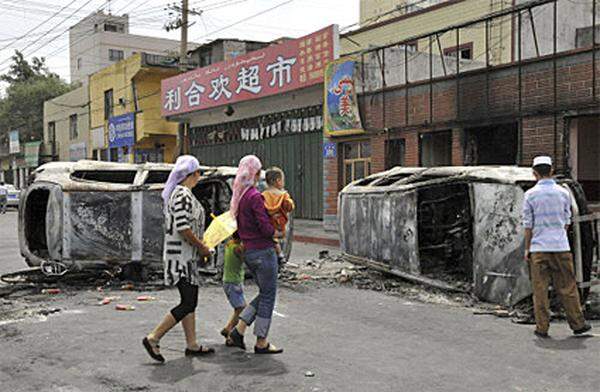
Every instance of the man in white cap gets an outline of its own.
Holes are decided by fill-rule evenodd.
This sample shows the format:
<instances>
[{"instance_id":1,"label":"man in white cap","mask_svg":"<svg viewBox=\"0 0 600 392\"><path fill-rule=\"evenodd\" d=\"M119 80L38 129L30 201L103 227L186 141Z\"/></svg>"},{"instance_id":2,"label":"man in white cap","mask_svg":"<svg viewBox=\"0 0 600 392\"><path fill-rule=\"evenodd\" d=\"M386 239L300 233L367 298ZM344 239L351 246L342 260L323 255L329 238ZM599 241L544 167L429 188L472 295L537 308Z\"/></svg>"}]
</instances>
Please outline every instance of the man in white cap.
<instances>
[{"instance_id":1,"label":"man in white cap","mask_svg":"<svg viewBox=\"0 0 600 392\"><path fill-rule=\"evenodd\" d=\"M590 330L591 326L587 324L583 315L573 267L573 260L567 235L567 229L571 222L571 200L569 192L564 188L558 185L553 178L552 159L547 156L537 156L533 162L533 171L537 181L536 185L525 193L525 197L523 205L523 223L525 230L525 259L530 265L530 273L533 289L534 312L536 323L535 335L541 338L547 338L550 318L548 294L548 288L551 280L555 291L559 295L565 311L569 325L575 334L582 334Z\"/></svg>"}]
</instances>

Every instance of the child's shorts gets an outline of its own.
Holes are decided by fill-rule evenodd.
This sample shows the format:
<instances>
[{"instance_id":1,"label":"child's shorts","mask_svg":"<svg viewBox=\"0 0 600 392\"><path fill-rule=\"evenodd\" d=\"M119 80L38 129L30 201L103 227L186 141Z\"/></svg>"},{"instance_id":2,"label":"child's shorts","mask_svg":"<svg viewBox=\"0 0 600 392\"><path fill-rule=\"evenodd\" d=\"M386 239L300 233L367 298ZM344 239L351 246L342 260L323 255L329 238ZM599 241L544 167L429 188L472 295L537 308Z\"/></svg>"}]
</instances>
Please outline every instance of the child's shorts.
<instances>
[{"instance_id":1,"label":"child's shorts","mask_svg":"<svg viewBox=\"0 0 600 392\"><path fill-rule=\"evenodd\" d=\"M236 309L245 307L246 303L243 290L243 286L241 284L227 283L223 283L223 287L229 302L232 307Z\"/></svg>"}]
</instances>

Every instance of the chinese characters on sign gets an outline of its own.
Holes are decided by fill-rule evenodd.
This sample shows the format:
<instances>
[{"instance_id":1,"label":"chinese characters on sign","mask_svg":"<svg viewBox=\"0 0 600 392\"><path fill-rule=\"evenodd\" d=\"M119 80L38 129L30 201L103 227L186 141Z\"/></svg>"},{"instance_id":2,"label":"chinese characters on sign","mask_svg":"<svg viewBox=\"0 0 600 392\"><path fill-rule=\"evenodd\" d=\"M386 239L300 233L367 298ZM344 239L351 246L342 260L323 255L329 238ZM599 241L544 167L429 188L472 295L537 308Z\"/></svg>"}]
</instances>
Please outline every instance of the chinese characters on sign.
<instances>
[{"instance_id":1,"label":"chinese characters on sign","mask_svg":"<svg viewBox=\"0 0 600 392\"><path fill-rule=\"evenodd\" d=\"M328 65L325 75L324 130L328 136L344 135L364 132L362 125L357 99L354 78L355 64L355 60L340 60L342 61L333 62Z\"/></svg>"},{"instance_id":2,"label":"chinese characters on sign","mask_svg":"<svg viewBox=\"0 0 600 392\"><path fill-rule=\"evenodd\" d=\"M194 70L162 81L162 115L167 116L190 112L273 95L307 87L323 82L325 66L336 58L338 33L337 26L331 26L296 40L291 40L243 55L230 60Z\"/></svg>"}]
</instances>

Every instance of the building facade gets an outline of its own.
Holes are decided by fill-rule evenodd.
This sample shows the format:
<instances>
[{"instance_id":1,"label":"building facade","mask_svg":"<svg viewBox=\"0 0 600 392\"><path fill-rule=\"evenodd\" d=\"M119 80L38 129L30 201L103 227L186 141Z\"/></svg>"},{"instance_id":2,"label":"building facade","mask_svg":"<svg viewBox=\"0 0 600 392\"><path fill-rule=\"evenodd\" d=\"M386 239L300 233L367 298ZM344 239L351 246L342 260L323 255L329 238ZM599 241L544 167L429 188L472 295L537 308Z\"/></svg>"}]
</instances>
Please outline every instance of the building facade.
<instances>
[{"instance_id":1,"label":"building facade","mask_svg":"<svg viewBox=\"0 0 600 392\"><path fill-rule=\"evenodd\" d=\"M128 58L120 61L90 76L89 82L91 138L94 144L92 155L96 159L104 161L137 162L173 162L176 156L177 124L168 122L161 117L161 81L178 73L177 65L170 65L164 56L142 53L138 53Z\"/></svg>"},{"instance_id":2,"label":"building facade","mask_svg":"<svg viewBox=\"0 0 600 392\"><path fill-rule=\"evenodd\" d=\"M448 58L429 56L425 63L417 55L405 64L399 61L402 51L395 55L388 48L374 49L353 58L356 63L355 77L362 128L352 135L330 136L325 142L338 152L324 159L324 219L327 226L334 228L337 221L337 194L345 185L368 175L397 166L506 165L530 166L534 155L548 155L553 157L558 174L571 176L582 184L587 198L592 202L600 202L600 148L600 33L596 37L596 44L585 38L594 20L600 21L600 12L593 18L591 2L586 4L579 23L557 21L556 29L545 18L540 26L549 23L556 36L550 35L553 47L562 48L549 54L542 52L537 57L535 47L542 48L541 41L536 45L531 31L521 28L521 36L516 39L534 50L534 56L499 65L490 64L471 68L451 62L452 73L440 71ZM493 23L494 19L523 18L531 11L533 15L543 15L548 7L554 7L553 1L541 1L519 5L513 10L484 18L484 23ZM555 11L574 6L569 0L558 0ZM558 46L564 37L573 37L570 46ZM418 38L427 40L438 33L433 31ZM454 26L461 30L479 21ZM380 67L371 62L373 58L383 59ZM414 68L425 68L423 73L410 74ZM386 70L410 77L392 77ZM375 66L375 72L364 70Z\"/></svg>"},{"instance_id":3,"label":"building facade","mask_svg":"<svg viewBox=\"0 0 600 392\"><path fill-rule=\"evenodd\" d=\"M89 91L87 86L81 86L61 96L55 98L44 103L44 130L43 141L44 160L76 161L82 159L88 159L92 157L90 134L89 99Z\"/></svg>"},{"instance_id":4,"label":"building facade","mask_svg":"<svg viewBox=\"0 0 600 392\"><path fill-rule=\"evenodd\" d=\"M190 63L200 67L204 67L214 63L230 60L241 55L264 48L271 44L267 42L253 41L234 39L218 39L202 45L189 52Z\"/></svg>"},{"instance_id":5,"label":"building facade","mask_svg":"<svg viewBox=\"0 0 600 392\"><path fill-rule=\"evenodd\" d=\"M203 165L236 165L243 156L255 153L262 161L265 169L274 165L282 168L286 174L286 187L296 202L296 218L322 219L323 185L322 151L323 131L322 111L323 99L323 73L326 65L338 56L338 35L336 26L331 26L304 37L293 40L288 40L192 71L164 81L162 87L163 115L170 120L185 124L188 152L196 156Z\"/></svg>"},{"instance_id":6,"label":"building facade","mask_svg":"<svg viewBox=\"0 0 600 392\"><path fill-rule=\"evenodd\" d=\"M342 55L357 52L373 47L386 45L405 40L412 50L427 53L431 51L439 55L457 55L464 60L485 61L486 40L489 49L488 53L490 64L510 63L513 49L513 20L508 17L495 19L486 26L486 23L476 24L463 30L458 38L452 31L443 31L447 27L479 18L512 7L514 0L406 0L402 1L380 0L360 0L360 28L342 34L340 38ZM409 40L433 31L439 31L438 36Z\"/></svg>"},{"instance_id":7,"label":"building facade","mask_svg":"<svg viewBox=\"0 0 600 392\"><path fill-rule=\"evenodd\" d=\"M129 57L134 54L141 53L157 54L167 56L178 57L179 49L179 41L153 37L129 34L129 16L125 14L121 16L106 14L100 11L94 13L83 19L69 29L70 63L71 83L87 83L88 76L110 65ZM190 44L191 48L196 45Z\"/></svg>"}]
</instances>

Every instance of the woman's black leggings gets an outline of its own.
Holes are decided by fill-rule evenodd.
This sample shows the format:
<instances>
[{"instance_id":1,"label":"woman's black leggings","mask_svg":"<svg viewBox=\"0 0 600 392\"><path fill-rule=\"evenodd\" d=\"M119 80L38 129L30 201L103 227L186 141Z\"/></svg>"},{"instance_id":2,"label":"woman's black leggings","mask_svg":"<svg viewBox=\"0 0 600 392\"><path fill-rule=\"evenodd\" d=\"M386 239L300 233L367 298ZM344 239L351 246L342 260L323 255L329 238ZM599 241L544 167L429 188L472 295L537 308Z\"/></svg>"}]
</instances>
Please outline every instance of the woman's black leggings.
<instances>
[{"instance_id":1,"label":"woman's black leggings","mask_svg":"<svg viewBox=\"0 0 600 392\"><path fill-rule=\"evenodd\" d=\"M194 312L197 306L198 298L198 286L190 284L186 279L180 279L177 285L180 295L181 299L179 305L172 309L171 313L177 322L180 322L183 318L189 314Z\"/></svg>"}]
</instances>

